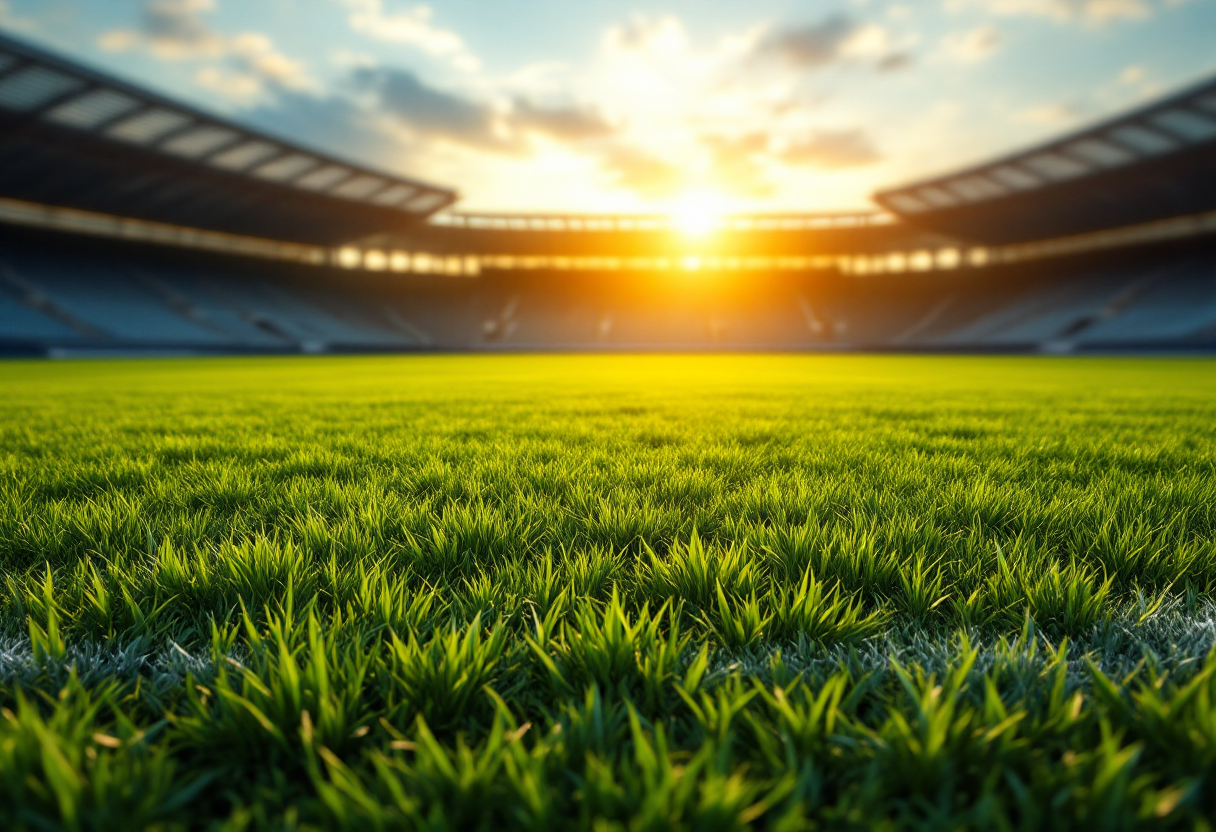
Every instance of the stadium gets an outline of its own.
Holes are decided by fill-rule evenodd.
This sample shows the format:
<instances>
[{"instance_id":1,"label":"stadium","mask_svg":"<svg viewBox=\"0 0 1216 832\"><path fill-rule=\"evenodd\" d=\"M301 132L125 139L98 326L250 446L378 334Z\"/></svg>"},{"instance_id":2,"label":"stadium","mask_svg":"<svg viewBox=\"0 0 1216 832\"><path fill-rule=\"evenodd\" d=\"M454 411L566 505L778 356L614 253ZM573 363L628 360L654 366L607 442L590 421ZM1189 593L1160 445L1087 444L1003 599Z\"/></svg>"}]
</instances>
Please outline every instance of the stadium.
<instances>
[{"instance_id":1,"label":"stadium","mask_svg":"<svg viewBox=\"0 0 1216 832\"><path fill-rule=\"evenodd\" d=\"M1203 351L1216 344L1216 288L1212 281L1212 242L1216 229L1216 81L1010 156L877 194L872 214L730 216L703 238L662 216L472 215L450 210L456 193L319 154L218 119L8 39L0 43L0 108L3 112L3 350L10 353L137 352L295 352L516 349L932 350L1054 352L1132 350Z\"/></svg>"},{"instance_id":2,"label":"stadium","mask_svg":"<svg viewBox=\"0 0 1216 832\"><path fill-rule=\"evenodd\" d=\"M7 829L1207 829L1216 815L1216 245L1216 79L1177 90L1012 153L878 190L869 211L706 215L464 212L457 191L218 116L10 35L0 35L0 733L0 827Z\"/></svg>"}]
</instances>

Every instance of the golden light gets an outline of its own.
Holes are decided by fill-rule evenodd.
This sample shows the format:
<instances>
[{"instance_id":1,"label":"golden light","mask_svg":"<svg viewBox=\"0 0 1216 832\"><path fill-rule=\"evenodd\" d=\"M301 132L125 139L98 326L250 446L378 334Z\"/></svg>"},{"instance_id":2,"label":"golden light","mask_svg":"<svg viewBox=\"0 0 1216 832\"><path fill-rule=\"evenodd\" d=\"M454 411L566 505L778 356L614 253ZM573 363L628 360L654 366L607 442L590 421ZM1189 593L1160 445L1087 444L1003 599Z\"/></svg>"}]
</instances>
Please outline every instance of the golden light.
<instances>
[{"instance_id":1,"label":"golden light","mask_svg":"<svg viewBox=\"0 0 1216 832\"><path fill-rule=\"evenodd\" d=\"M353 247L343 247L337 250L337 262L340 267L348 269L354 269L359 267L363 261L363 254L360 249Z\"/></svg>"},{"instance_id":2,"label":"golden light","mask_svg":"<svg viewBox=\"0 0 1216 832\"><path fill-rule=\"evenodd\" d=\"M715 194L703 192L693 192L687 194L672 206L670 213L672 225L687 237L700 238L707 236L719 228L722 220L722 199Z\"/></svg>"}]
</instances>

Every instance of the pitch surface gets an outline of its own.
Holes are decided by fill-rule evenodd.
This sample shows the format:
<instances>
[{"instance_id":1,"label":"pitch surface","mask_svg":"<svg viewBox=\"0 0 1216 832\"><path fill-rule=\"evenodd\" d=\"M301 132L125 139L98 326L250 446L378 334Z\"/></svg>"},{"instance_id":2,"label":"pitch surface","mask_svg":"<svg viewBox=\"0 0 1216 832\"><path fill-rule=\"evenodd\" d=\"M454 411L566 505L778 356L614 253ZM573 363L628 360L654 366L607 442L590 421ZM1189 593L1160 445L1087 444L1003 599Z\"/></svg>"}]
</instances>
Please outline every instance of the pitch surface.
<instances>
[{"instance_id":1,"label":"pitch surface","mask_svg":"<svg viewBox=\"0 0 1216 832\"><path fill-rule=\"evenodd\" d=\"M0 365L0 639L0 820L6 828L145 826L255 828L798 828L808 825L1186 826L1216 811L1216 619L1216 366L1206 360L735 356L487 356L459 357L17 363Z\"/></svg>"}]
</instances>

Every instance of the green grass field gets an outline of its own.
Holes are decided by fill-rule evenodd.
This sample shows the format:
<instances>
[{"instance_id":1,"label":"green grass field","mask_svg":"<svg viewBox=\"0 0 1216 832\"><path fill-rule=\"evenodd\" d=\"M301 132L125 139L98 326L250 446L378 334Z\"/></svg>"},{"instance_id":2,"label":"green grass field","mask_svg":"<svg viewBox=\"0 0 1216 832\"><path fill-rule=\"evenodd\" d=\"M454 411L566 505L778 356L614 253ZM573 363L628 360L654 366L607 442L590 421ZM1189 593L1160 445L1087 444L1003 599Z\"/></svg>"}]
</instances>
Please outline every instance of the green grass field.
<instances>
[{"instance_id":1,"label":"green grass field","mask_svg":"<svg viewBox=\"0 0 1216 832\"><path fill-rule=\"evenodd\" d=\"M1212 360L766 356L454 356L4 363L0 374L0 829L405 829L1204 828L1216 814L1216 369Z\"/></svg>"}]
</instances>

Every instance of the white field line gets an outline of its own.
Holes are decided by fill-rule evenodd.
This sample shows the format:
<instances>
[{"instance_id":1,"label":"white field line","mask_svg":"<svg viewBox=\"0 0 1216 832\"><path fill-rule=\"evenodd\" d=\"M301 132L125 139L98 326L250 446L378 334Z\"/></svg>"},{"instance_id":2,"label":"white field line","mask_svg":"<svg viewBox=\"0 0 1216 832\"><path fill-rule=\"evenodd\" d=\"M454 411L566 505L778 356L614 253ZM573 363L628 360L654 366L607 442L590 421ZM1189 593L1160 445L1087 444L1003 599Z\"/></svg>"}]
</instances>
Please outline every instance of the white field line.
<instances>
[{"instance_id":1,"label":"white field line","mask_svg":"<svg viewBox=\"0 0 1216 832\"><path fill-rule=\"evenodd\" d=\"M1142 662L1179 679L1200 668L1216 644L1216 602L1204 598L1195 609L1186 612L1180 599L1174 599L1143 621L1129 614L1094 627L1087 635L1068 642L1066 656L1069 686L1084 686L1088 680L1090 661L1108 677L1122 679ZM789 673L804 673L809 679L831 673L843 666L857 673L890 673L893 659L905 666L915 665L939 677L957 664L961 646L959 632L930 631L913 626L903 626L851 647L792 643L776 648L770 644L740 653L718 652L707 679L724 677L736 672L768 680L777 652ZM977 652L973 675L999 670L1006 684L1028 686L1055 661L1054 654L1061 645L1032 628L1027 639L1017 637L995 638L974 632L969 634L970 645Z\"/></svg>"},{"instance_id":2,"label":"white field line","mask_svg":"<svg viewBox=\"0 0 1216 832\"><path fill-rule=\"evenodd\" d=\"M1142 622L1129 614L1093 628L1092 632L1068 644L1067 659L1070 686L1084 686L1088 675L1087 659L1093 662L1108 676L1120 679L1142 662L1181 678L1200 667L1216 645L1216 602L1204 599L1195 610L1185 611L1180 599L1173 599ZM73 670L84 685L140 678L155 691L167 691L180 685L188 673L201 680L209 679L215 670L205 645L191 651L171 641L157 645L146 639L101 642L83 641L69 644L61 661L37 660L28 637L0 638L0 685L66 680ZM961 645L958 632L931 631L910 625L893 629L860 645L823 647L813 644L768 644L743 652L716 651L706 683L737 673L768 680L776 653L790 673L804 673L809 680L845 666L857 673L889 673L893 660L941 675L957 663ZM1054 662L1053 652L1060 646L1033 629L1029 638L993 639L974 632L968 637L977 654L973 674L998 670L1007 684L1029 686Z\"/></svg>"}]
</instances>

